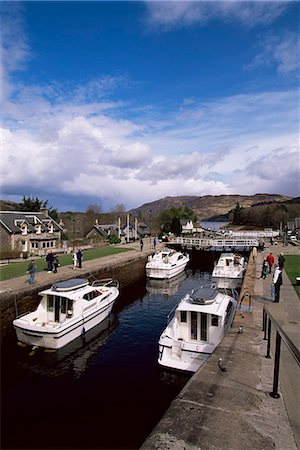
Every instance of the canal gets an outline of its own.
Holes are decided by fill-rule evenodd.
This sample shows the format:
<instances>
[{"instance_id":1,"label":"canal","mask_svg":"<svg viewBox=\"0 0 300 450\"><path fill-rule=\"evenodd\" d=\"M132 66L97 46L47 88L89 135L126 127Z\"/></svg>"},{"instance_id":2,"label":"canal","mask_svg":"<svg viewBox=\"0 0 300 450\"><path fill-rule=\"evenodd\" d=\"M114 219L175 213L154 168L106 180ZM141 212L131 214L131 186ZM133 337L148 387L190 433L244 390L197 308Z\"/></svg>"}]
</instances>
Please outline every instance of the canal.
<instances>
[{"instance_id":1,"label":"canal","mask_svg":"<svg viewBox=\"0 0 300 450\"><path fill-rule=\"evenodd\" d=\"M46 352L40 349L32 353L30 348L19 347L14 336L9 339L2 354L1 372L2 412L1 416L2 426L2 449L138 449L191 376L164 370L157 365L158 339L166 324L166 317L184 294L204 281L209 280L212 267L212 255L205 258L193 258L187 271L177 278L168 282L155 280L150 281L145 279L123 290L115 305L112 317L106 322L75 342L58 352Z\"/></svg>"}]
</instances>

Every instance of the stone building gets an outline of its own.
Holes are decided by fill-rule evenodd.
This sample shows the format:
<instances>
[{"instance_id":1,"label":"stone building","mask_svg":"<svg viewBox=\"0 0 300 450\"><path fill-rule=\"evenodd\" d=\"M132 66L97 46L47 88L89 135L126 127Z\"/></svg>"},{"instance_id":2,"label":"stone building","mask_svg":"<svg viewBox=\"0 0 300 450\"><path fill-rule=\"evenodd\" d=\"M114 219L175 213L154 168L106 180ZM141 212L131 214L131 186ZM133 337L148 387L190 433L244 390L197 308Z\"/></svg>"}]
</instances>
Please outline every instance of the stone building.
<instances>
[{"instance_id":1,"label":"stone building","mask_svg":"<svg viewBox=\"0 0 300 450\"><path fill-rule=\"evenodd\" d=\"M61 224L59 224L48 215L48 211L46 209L41 212L4 211L0 211L0 232L1 254L7 256L12 255L19 257L26 257L31 255L44 256L48 250L56 251L61 245L61 240L63 229Z\"/></svg>"}]
</instances>

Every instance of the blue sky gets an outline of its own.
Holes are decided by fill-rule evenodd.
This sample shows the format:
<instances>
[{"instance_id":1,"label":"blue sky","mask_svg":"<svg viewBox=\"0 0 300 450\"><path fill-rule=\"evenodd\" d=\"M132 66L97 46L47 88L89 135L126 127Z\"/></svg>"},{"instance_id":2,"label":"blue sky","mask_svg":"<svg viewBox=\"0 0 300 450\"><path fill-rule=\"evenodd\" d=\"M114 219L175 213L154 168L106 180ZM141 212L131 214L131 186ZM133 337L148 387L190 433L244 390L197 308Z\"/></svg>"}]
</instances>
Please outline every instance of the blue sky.
<instances>
[{"instance_id":1,"label":"blue sky","mask_svg":"<svg viewBox=\"0 0 300 450\"><path fill-rule=\"evenodd\" d=\"M1 170L1 198L21 202L23 195L37 196L60 210L85 211L90 204L98 204L105 212L122 203L127 210L167 196L273 193L299 197L299 2L277 1L158 1L26 2L1 2L2 159Z\"/></svg>"}]
</instances>

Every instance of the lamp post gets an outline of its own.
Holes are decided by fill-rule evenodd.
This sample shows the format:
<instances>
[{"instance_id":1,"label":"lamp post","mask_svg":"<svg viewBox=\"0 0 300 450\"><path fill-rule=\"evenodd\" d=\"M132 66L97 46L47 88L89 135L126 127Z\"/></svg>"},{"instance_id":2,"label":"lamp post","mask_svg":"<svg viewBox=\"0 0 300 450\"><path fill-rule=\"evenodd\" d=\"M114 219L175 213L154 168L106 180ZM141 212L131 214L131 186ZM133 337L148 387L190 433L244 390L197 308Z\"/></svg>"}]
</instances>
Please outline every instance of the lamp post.
<instances>
[{"instance_id":1,"label":"lamp post","mask_svg":"<svg viewBox=\"0 0 300 450\"><path fill-rule=\"evenodd\" d=\"M150 239L150 247L151 245L151 223L152 215L152 211L150 208L148 212L149 214L149 223Z\"/></svg>"}]
</instances>

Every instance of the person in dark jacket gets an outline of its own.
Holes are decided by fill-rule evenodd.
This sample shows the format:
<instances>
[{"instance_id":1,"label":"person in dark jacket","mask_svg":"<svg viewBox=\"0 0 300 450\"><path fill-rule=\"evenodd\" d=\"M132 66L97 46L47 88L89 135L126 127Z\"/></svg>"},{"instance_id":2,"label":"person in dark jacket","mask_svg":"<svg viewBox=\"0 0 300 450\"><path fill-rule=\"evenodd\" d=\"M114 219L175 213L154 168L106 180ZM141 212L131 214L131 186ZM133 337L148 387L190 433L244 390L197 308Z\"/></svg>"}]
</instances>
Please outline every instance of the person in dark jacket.
<instances>
[{"instance_id":1,"label":"person in dark jacket","mask_svg":"<svg viewBox=\"0 0 300 450\"><path fill-rule=\"evenodd\" d=\"M30 284L34 284L35 282L35 275L37 271L37 266L34 264L35 260L33 259L31 259L31 261L28 266L27 268L27 272L25 272L29 274L29 279L27 280L29 283Z\"/></svg>"},{"instance_id":2,"label":"person in dark jacket","mask_svg":"<svg viewBox=\"0 0 300 450\"><path fill-rule=\"evenodd\" d=\"M54 257L52 251L50 250L47 254L46 259L47 265L47 269L48 273L52 273L53 267L53 263Z\"/></svg>"},{"instance_id":3,"label":"person in dark jacket","mask_svg":"<svg viewBox=\"0 0 300 450\"><path fill-rule=\"evenodd\" d=\"M58 257L55 253L53 256L54 257L53 260L53 273L57 273L57 268L60 266Z\"/></svg>"},{"instance_id":4,"label":"person in dark jacket","mask_svg":"<svg viewBox=\"0 0 300 450\"><path fill-rule=\"evenodd\" d=\"M283 253L279 253L281 254L278 257L278 265L280 269L283 269L285 261L285 256L284 258Z\"/></svg>"},{"instance_id":5,"label":"person in dark jacket","mask_svg":"<svg viewBox=\"0 0 300 450\"><path fill-rule=\"evenodd\" d=\"M83 255L80 249L78 249L77 254L77 259L78 267L81 268L82 268L82 263Z\"/></svg>"}]
</instances>

